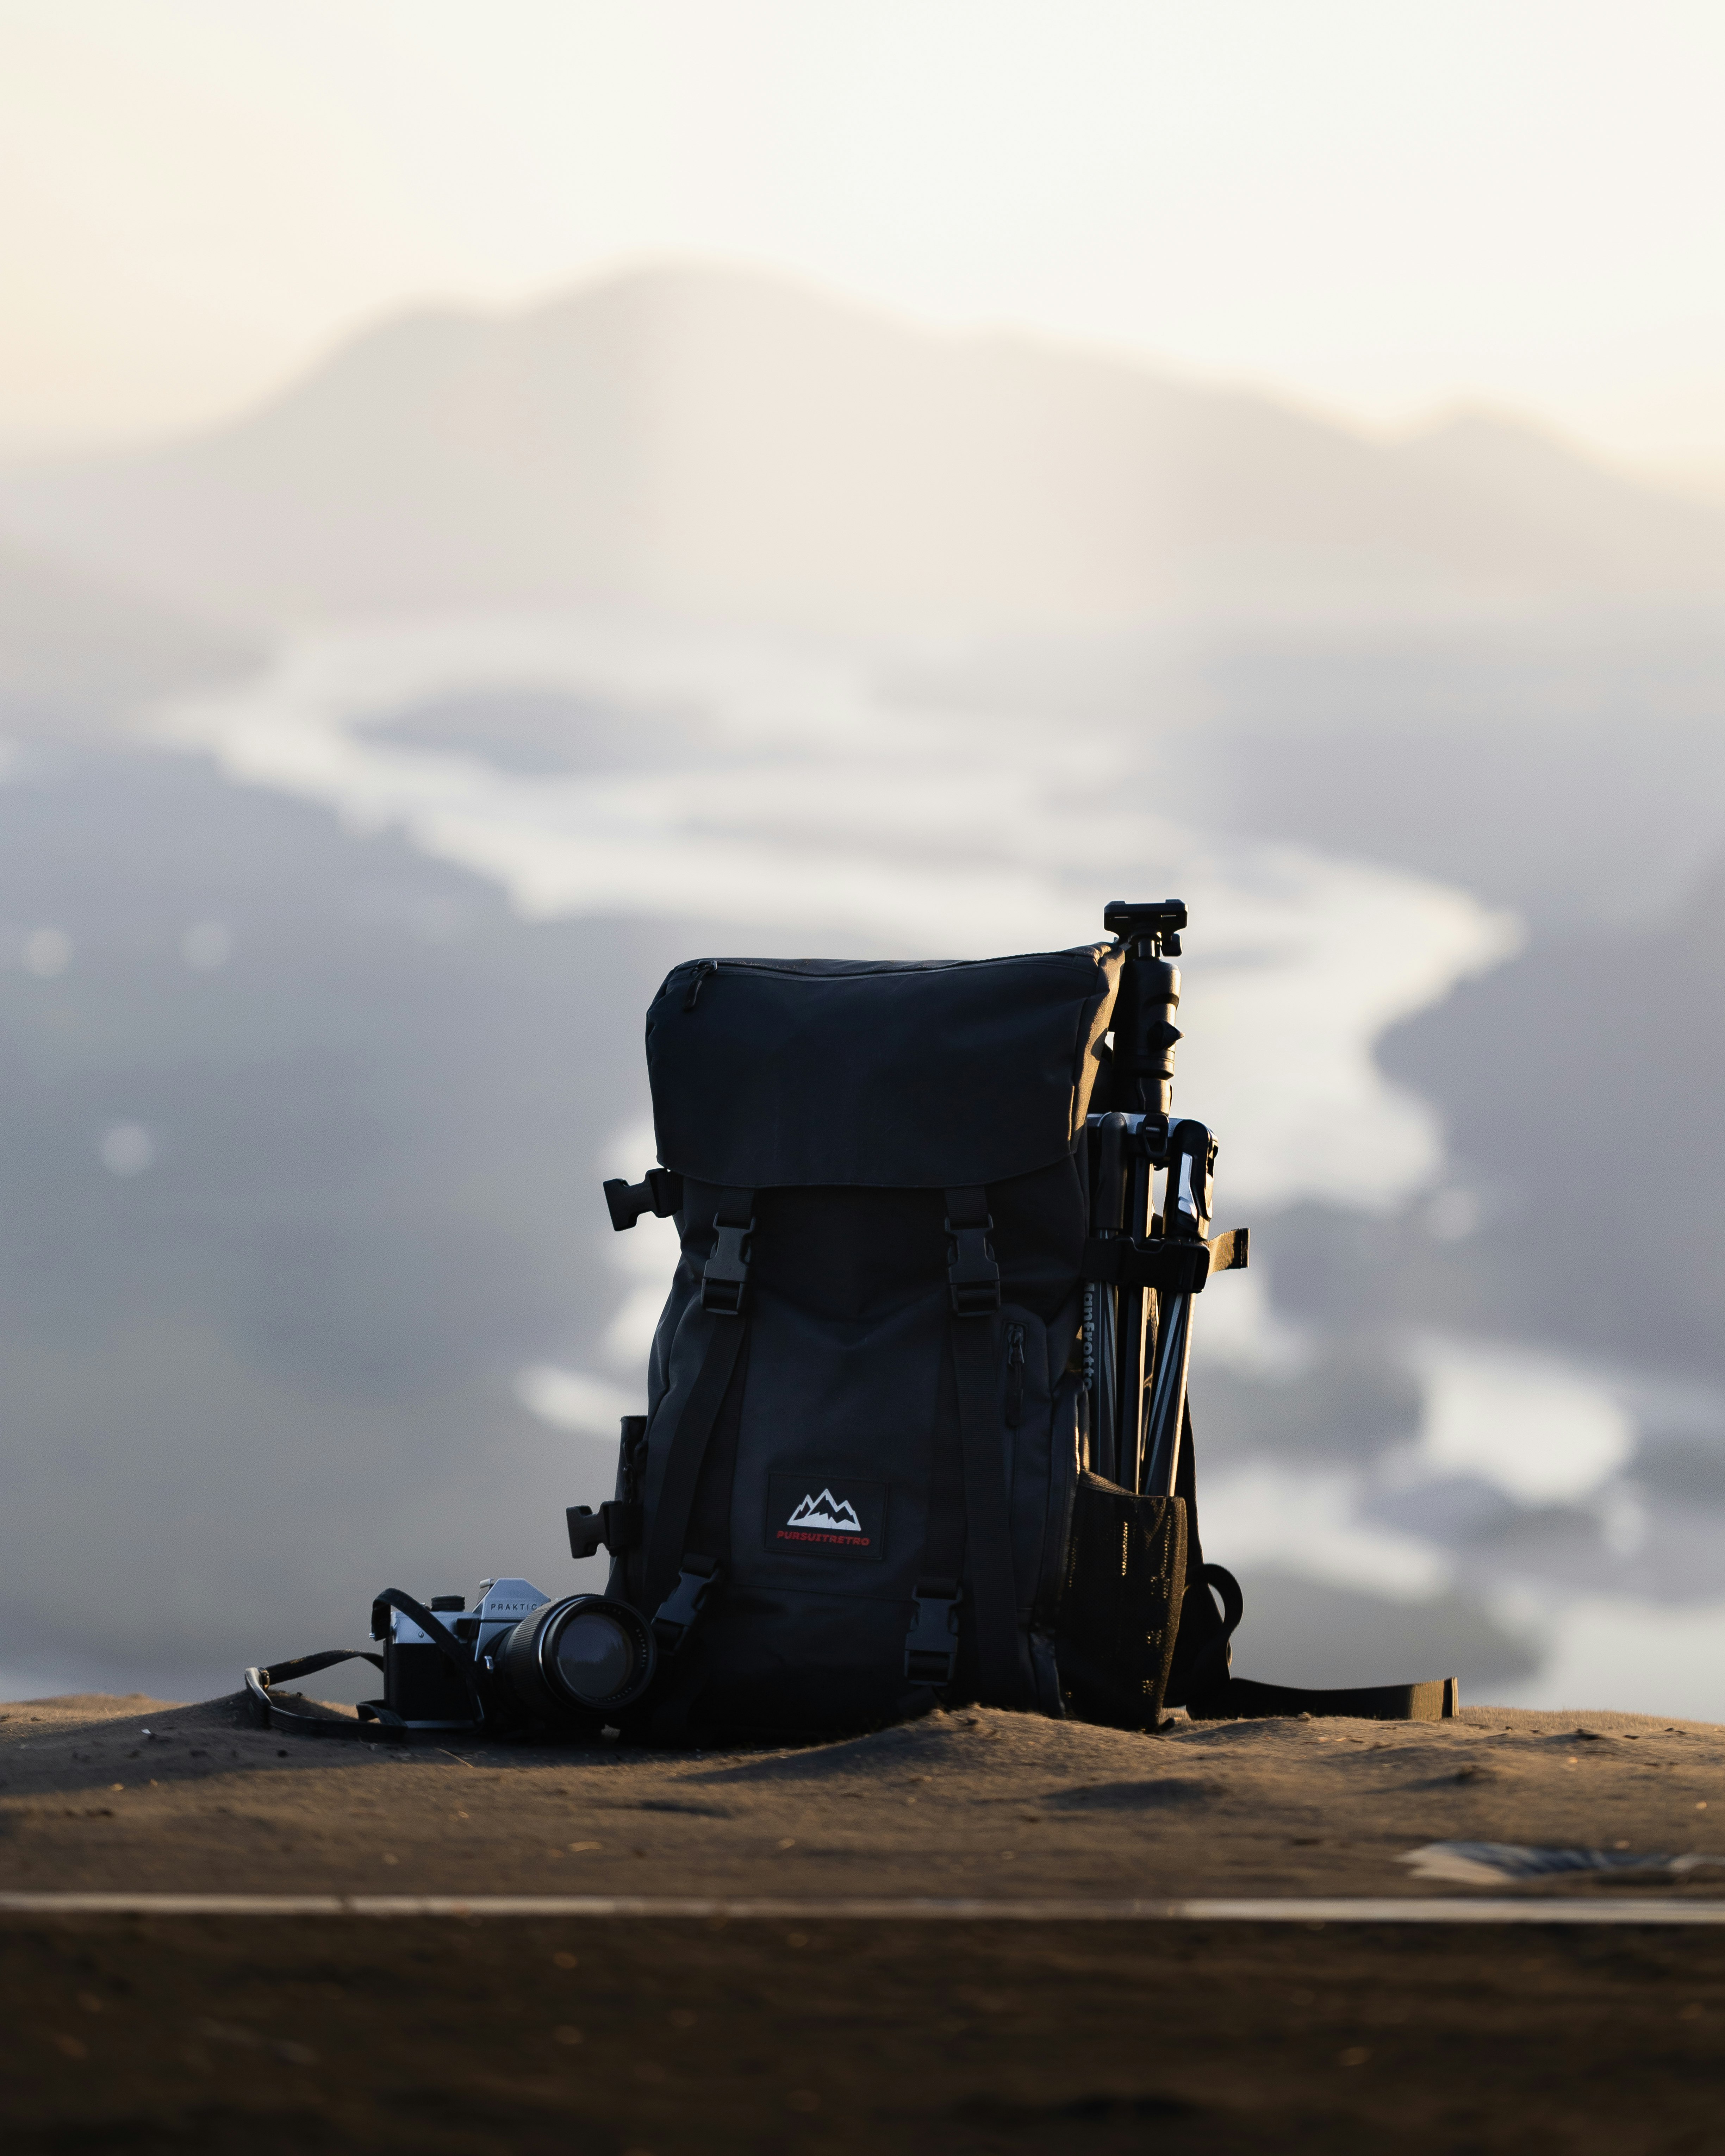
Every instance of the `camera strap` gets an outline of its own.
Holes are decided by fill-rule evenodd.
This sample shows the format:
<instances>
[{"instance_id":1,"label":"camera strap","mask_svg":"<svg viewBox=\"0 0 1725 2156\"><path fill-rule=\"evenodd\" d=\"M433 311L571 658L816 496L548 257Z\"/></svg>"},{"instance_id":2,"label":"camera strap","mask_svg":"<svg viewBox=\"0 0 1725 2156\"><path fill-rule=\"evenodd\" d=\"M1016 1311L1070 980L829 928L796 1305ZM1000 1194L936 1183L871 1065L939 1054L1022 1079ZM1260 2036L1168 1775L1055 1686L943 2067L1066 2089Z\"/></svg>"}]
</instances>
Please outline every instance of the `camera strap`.
<instances>
[{"instance_id":1,"label":"camera strap","mask_svg":"<svg viewBox=\"0 0 1725 2156\"><path fill-rule=\"evenodd\" d=\"M264 1667L253 1666L244 1671L244 1685L264 1727L302 1735L341 1738L400 1739L407 1725L381 1702L364 1702L355 1719L306 1701L300 1692L277 1693L274 1687L352 1660L367 1661L382 1671L383 1656L367 1650L329 1650L297 1657Z\"/></svg>"},{"instance_id":2,"label":"camera strap","mask_svg":"<svg viewBox=\"0 0 1725 2156\"><path fill-rule=\"evenodd\" d=\"M388 1607L407 1616L455 1669L461 1680L475 1727L484 1726L486 1717L474 1651L455 1638L436 1614L419 1601L400 1589L385 1589L373 1600L373 1632L377 1635L381 1610Z\"/></svg>"},{"instance_id":3,"label":"camera strap","mask_svg":"<svg viewBox=\"0 0 1725 2156\"><path fill-rule=\"evenodd\" d=\"M307 1702L299 1693L277 1694L273 1687L352 1660L363 1660L384 1671L384 1656L368 1650L328 1650L244 1671L244 1684L264 1726L305 1735L402 1741L410 1726L382 1701L361 1702L352 1719ZM428 1607L401 1589L386 1589L373 1601L374 1633L382 1609L394 1609L408 1617L459 1673L470 1709L472 1728L483 1730L486 1720L474 1656Z\"/></svg>"}]
</instances>

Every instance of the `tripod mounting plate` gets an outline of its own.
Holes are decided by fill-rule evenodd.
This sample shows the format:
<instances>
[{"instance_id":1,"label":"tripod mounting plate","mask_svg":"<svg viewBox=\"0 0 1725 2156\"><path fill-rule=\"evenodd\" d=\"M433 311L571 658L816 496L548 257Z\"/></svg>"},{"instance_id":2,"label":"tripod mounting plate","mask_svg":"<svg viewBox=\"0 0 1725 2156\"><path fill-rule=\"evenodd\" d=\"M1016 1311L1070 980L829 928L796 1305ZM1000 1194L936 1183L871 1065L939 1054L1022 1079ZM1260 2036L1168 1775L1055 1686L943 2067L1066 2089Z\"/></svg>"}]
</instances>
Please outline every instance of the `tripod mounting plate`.
<instances>
[{"instance_id":1,"label":"tripod mounting plate","mask_svg":"<svg viewBox=\"0 0 1725 2156\"><path fill-rule=\"evenodd\" d=\"M1209 1278L1220 1272L1246 1269L1249 1262L1249 1230L1240 1228L1207 1240L1185 1236L1155 1237L1142 1240L1121 1236L1088 1239L1084 1245L1080 1276L1088 1281L1129 1289L1148 1289L1181 1294L1200 1293Z\"/></svg>"},{"instance_id":2,"label":"tripod mounting plate","mask_svg":"<svg viewBox=\"0 0 1725 2156\"><path fill-rule=\"evenodd\" d=\"M1154 952L1179 956L1178 932L1186 927L1189 916L1185 902L1175 900L1137 902L1117 900L1106 904L1103 922L1105 931L1126 943L1150 944Z\"/></svg>"}]
</instances>

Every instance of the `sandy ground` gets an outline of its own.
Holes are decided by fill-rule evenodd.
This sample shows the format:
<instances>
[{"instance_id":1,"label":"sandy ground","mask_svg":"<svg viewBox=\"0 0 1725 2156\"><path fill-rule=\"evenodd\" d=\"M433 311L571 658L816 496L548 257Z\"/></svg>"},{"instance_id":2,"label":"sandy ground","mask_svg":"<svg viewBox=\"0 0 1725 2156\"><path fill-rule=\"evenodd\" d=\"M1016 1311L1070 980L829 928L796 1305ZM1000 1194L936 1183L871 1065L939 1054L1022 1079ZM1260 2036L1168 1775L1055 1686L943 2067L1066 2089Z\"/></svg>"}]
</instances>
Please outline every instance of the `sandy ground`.
<instances>
[{"instance_id":1,"label":"sandy ground","mask_svg":"<svg viewBox=\"0 0 1725 2156\"><path fill-rule=\"evenodd\" d=\"M1430 1892L1397 1860L1419 1844L1454 1839L1725 1852L1725 1728L1609 1714L1583 1717L1473 1708L1450 1724L1279 1720L1176 1726L1154 1738L987 1709L943 1715L856 1740L792 1750L660 1754L609 1743L562 1749L398 1748L308 1738L257 1730L243 1697L187 1707L122 1699L58 1700L0 1708L0 1887L219 1891L1127 1894ZM1725 1893L1725 1872L1701 1871L1668 1892Z\"/></svg>"},{"instance_id":2,"label":"sandy ground","mask_svg":"<svg viewBox=\"0 0 1725 2156\"><path fill-rule=\"evenodd\" d=\"M490 1921L51 1919L0 1917L0 2107L9 2149L567 2150L657 2156L687 2150L1353 2148L1667 2151L1725 2148L1725 1935L1717 1933L1230 1928ZM406 1750L259 1732L239 1699L190 1707L103 1697L0 1707L0 1890L940 1895L1466 1894L1413 1879L1400 1856L1439 1839L1725 1852L1725 1728L1640 1717L1471 1709L1449 1725L1288 1721L1177 1727L1152 1738L980 1709L806 1749L656 1754L615 1746ZM1725 1896L1725 1868L1674 1881L1584 1879L1512 1890L1529 1894Z\"/></svg>"}]
</instances>

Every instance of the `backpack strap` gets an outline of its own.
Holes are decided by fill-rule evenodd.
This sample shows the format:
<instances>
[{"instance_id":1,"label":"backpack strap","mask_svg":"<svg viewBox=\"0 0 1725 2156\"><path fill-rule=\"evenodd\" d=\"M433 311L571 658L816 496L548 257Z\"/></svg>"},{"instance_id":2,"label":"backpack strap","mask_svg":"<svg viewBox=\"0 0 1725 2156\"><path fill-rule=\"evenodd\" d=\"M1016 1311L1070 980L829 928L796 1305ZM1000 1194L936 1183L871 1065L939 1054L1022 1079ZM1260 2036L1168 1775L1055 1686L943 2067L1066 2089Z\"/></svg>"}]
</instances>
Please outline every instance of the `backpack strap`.
<instances>
[{"instance_id":1,"label":"backpack strap","mask_svg":"<svg viewBox=\"0 0 1725 2156\"><path fill-rule=\"evenodd\" d=\"M966 1573L974 1611L980 1697L991 1704L1023 1705L1027 1693L1020 1644L1006 1484L999 1353L999 1270L989 1237L993 1227L984 1187L950 1188L944 1192L952 1312L951 1343L957 1381L957 1408L963 1478Z\"/></svg>"},{"instance_id":2,"label":"backpack strap","mask_svg":"<svg viewBox=\"0 0 1725 2156\"><path fill-rule=\"evenodd\" d=\"M1194 1721L1271 1717L1335 1717L1404 1721L1435 1721L1455 1718L1460 1708L1459 1683L1454 1677L1388 1686L1332 1689L1284 1686L1229 1676L1220 1684L1187 1706Z\"/></svg>"},{"instance_id":3,"label":"backpack strap","mask_svg":"<svg viewBox=\"0 0 1725 2156\"><path fill-rule=\"evenodd\" d=\"M1183 1437L1177 1469L1176 1494L1185 1502L1188 1543L1187 1580L1166 1703L1183 1706L1194 1721L1298 1716L1422 1721L1454 1718L1460 1709L1459 1686L1454 1677L1407 1684L1347 1688L1312 1688L1281 1686L1233 1676L1230 1668L1231 1636L1241 1620L1245 1601L1239 1584L1224 1566L1205 1563L1199 1535L1195 1484L1195 1456L1189 1402L1184 1410ZM1219 1616L1213 1595L1224 1604Z\"/></svg>"},{"instance_id":4,"label":"backpack strap","mask_svg":"<svg viewBox=\"0 0 1725 2156\"><path fill-rule=\"evenodd\" d=\"M706 1352L673 1436L656 1506L645 1568L643 1606L646 1612L664 1614L679 1626L673 1645L680 1644L685 1629L682 1611L665 1612L679 1585L703 1462L738 1364L747 1324L747 1283L756 1194L751 1189L730 1188L721 1191L715 1218L715 1247L704 1270L700 1306L710 1325Z\"/></svg>"}]
</instances>

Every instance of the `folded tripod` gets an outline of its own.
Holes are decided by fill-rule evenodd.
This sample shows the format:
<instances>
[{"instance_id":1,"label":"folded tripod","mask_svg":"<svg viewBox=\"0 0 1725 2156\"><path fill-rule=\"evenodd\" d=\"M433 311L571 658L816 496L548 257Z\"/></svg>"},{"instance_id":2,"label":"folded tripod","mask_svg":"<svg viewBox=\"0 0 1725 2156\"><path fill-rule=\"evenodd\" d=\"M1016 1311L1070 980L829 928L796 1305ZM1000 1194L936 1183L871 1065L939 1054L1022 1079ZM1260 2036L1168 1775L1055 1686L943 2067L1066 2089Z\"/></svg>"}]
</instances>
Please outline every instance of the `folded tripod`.
<instances>
[{"instance_id":1,"label":"folded tripod","mask_svg":"<svg viewBox=\"0 0 1725 2156\"><path fill-rule=\"evenodd\" d=\"M1186 1404L1193 1299L1213 1273L1245 1266L1249 1234L1243 1229L1209 1239L1217 1140L1205 1124L1171 1113L1174 1051L1181 1034L1173 1020L1180 998L1179 932L1187 923L1186 908L1176 901L1150 906L1115 901L1106 909L1105 925L1126 947L1107 1075L1108 1111L1088 1116L1086 1136L1090 1235L1086 1249L1083 1346L1087 1426L1083 1434L1090 1470L1133 1493L1167 1496L1175 1491ZM1164 1177L1162 1210L1154 1209L1154 1178Z\"/></svg>"}]
</instances>

